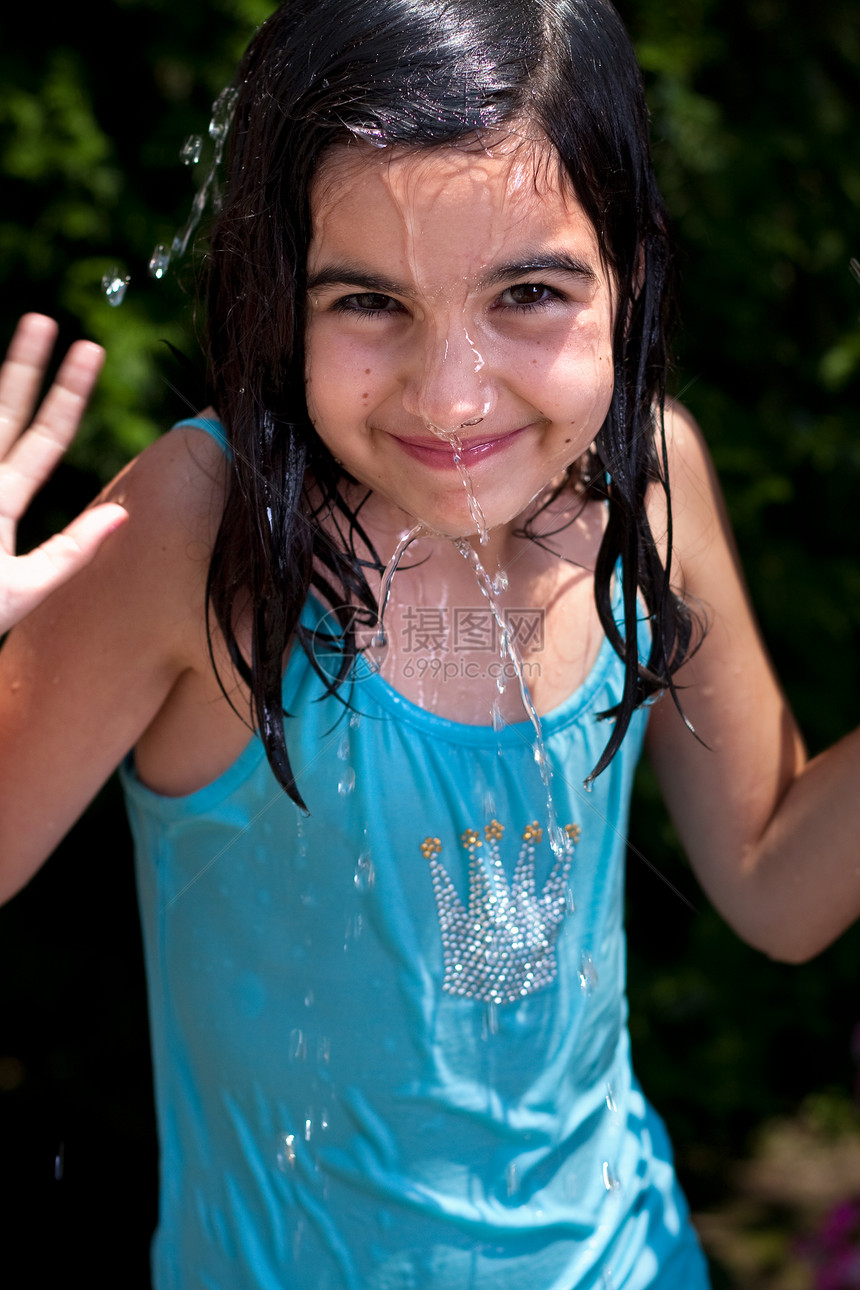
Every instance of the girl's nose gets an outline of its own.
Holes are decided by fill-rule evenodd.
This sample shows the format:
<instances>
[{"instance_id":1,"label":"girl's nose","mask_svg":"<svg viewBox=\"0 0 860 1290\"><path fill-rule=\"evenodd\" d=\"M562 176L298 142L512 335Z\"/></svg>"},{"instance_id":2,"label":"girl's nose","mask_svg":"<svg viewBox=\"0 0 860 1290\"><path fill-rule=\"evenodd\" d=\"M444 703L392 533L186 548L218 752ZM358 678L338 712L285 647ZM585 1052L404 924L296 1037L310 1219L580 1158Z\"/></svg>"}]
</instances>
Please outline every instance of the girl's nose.
<instances>
[{"instance_id":1,"label":"girl's nose","mask_svg":"<svg viewBox=\"0 0 860 1290\"><path fill-rule=\"evenodd\" d=\"M424 338L424 344L413 354L413 367L404 389L404 405L407 411L420 417L429 428L449 434L477 424L490 413L493 402L492 385L484 356L465 325L458 323L443 331L439 330Z\"/></svg>"}]
</instances>

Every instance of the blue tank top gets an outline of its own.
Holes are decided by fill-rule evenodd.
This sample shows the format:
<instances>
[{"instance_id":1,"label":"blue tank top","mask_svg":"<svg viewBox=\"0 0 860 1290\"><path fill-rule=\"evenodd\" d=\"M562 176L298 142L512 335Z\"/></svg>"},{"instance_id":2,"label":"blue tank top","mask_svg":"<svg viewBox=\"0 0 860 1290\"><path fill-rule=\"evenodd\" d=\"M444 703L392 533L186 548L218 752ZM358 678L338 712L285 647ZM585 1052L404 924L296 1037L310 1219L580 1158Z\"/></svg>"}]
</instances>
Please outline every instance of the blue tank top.
<instances>
[{"instance_id":1,"label":"blue tank top","mask_svg":"<svg viewBox=\"0 0 860 1290\"><path fill-rule=\"evenodd\" d=\"M217 781L188 796L167 799L145 788L128 762L122 775L134 837L147 968L160 1147L161 1200L153 1257L156 1290L646 1290L703 1290L708 1275L673 1172L667 1134L631 1075L624 989L623 870L631 782L647 717L638 711L620 752L589 793L582 786L609 733L595 715L619 701L622 666L606 640L585 684L542 722L564 848L557 857L548 845L543 788L527 721L497 730L445 720L408 702L359 660L348 708L331 696L301 649L292 649L283 686L289 756L311 815L304 817L278 786L257 737ZM310 628L324 615L312 598L302 617Z\"/></svg>"}]
</instances>

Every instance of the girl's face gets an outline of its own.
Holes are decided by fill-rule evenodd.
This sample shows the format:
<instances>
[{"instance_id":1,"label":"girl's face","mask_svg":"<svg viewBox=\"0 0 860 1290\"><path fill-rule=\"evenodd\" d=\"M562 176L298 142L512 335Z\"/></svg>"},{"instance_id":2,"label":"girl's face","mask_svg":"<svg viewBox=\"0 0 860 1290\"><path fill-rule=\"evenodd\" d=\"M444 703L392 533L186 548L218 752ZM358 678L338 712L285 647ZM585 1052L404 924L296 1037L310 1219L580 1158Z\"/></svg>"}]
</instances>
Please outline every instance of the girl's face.
<instances>
[{"instance_id":1,"label":"girl's face","mask_svg":"<svg viewBox=\"0 0 860 1290\"><path fill-rule=\"evenodd\" d=\"M313 234L309 250L306 367L308 409L318 434L347 471L387 502L442 534L459 537L477 531L451 444L455 435L462 443L461 457L490 530L510 523L591 444L606 415L612 395L613 286L601 261L596 233L562 175L550 144L508 139L489 149L442 147L416 152L360 144L335 148L324 160L312 192Z\"/></svg>"}]
</instances>

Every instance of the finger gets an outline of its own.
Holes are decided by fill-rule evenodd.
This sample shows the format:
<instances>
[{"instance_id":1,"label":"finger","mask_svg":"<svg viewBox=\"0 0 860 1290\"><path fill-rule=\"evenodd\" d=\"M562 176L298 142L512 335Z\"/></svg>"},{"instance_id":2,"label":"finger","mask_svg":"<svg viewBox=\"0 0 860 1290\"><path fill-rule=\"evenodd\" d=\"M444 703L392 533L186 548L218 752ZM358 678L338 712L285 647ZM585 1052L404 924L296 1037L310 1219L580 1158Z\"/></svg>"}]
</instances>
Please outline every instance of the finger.
<instances>
[{"instance_id":1,"label":"finger","mask_svg":"<svg viewBox=\"0 0 860 1290\"><path fill-rule=\"evenodd\" d=\"M87 510L62 531L28 554L15 560L15 574L12 586L6 588L5 606L0 612L0 634L25 617L49 594L90 562L106 538L127 520L128 514L124 508L114 503L104 503Z\"/></svg>"},{"instance_id":2,"label":"finger","mask_svg":"<svg viewBox=\"0 0 860 1290\"><path fill-rule=\"evenodd\" d=\"M17 521L37 490L54 469L73 438L104 360L104 350L88 341L78 341L71 347L31 427L8 448L0 478L0 516Z\"/></svg>"},{"instance_id":3,"label":"finger","mask_svg":"<svg viewBox=\"0 0 860 1290\"><path fill-rule=\"evenodd\" d=\"M0 454L4 452L28 422L35 406L49 359L55 343L58 329L55 321L43 315L29 314L21 318L8 348L6 358L0 370Z\"/></svg>"}]
</instances>

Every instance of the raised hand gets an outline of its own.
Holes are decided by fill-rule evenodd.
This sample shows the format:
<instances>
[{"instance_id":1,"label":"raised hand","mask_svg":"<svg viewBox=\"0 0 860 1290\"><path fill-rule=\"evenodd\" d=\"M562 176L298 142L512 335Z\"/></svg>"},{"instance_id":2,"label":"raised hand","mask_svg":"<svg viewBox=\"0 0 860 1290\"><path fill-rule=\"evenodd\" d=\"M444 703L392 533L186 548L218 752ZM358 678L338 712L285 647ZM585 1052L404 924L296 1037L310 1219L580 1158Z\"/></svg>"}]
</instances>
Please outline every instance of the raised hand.
<instances>
[{"instance_id":1,"label":"raised hand","mask_svg":"<svg viewBox=\"0 0 860 1290\"><path fill-rule=\"evenodd\" d=\"M112 503L91 507L58 534L27 555L15 556L16 526L36 492L52 472L72 440L104 360L104 350L87 341L73 343L47 395L33 415L57 332L56 324L44 315L30 314L21 318L0 371L0 636L28 613L50 592L92 559L104 538L128 517L122 507Z\"/></svg>"}]
</instances>

